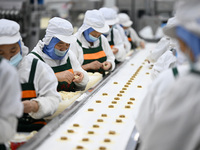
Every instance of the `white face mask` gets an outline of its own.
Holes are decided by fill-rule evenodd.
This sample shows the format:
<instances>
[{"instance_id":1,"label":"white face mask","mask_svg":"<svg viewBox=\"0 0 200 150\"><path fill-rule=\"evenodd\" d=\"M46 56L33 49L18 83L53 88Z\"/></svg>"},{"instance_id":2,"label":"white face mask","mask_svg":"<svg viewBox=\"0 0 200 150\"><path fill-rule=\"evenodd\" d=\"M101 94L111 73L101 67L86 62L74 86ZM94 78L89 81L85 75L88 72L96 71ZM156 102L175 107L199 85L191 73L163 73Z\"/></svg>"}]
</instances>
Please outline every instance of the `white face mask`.
<instances>
[{"instance_id":1,"label":"white face mask","mask_svg":"<svg viewBox=\"0 0 200 150\"><path fill-rule=\"evenodd\" d=\"M19 51L17 54L12 57L9 61L9 62L11 65L16 67L22 59L22 56Z\"/></svg>"},{"instance_id":2,"label":"white face mask","mask_svg":"<svg viewBox=\"0 0 200 150\"><path fill-rule=\"evenodd\" d=\"M61 57L64 56L69 49L65 50L66 51L61 51L55 48L54 47L54 51L56 55Z\"/></svg>"}]
</instances>

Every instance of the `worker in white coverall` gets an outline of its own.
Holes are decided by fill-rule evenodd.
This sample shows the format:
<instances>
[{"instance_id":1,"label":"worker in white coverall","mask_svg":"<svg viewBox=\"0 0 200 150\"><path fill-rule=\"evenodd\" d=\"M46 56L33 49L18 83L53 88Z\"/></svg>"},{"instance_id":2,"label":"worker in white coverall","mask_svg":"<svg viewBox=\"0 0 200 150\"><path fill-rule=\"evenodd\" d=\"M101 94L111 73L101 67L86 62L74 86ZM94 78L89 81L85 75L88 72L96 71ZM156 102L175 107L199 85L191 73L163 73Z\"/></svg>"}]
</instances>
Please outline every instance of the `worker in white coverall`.
<instances>
[{"instance_id":1,"label":"worker in white coverall","mask_svg":"<svg viewBox=\"0 0 200 150\"><path fill-rule=\"evenodd\" d=\"M41 40L43 41L40 40L36 46L31 52L28 56L33 57L39 59L46 63L51 67L55 74L58 80L58 85L57 90L60 91L71 91L84 90L89 80L89 78L87 72L82 69L80 64L73 52L73 49L71 49L71 43L72 43L76 42L77 38L73 35L73 28L72 24L68 21L64 19L57 17L53 17L55 18L50 19L47 27L45 37Z\"/></svg>"},{"instance_id":2,"label":"worker in white coverall","mask_svg":"<svg viewBox=\"0 0 200 150\"><path fill-rule=\"evenodd\" d=\"M124 48L126 52L127 55L128 51L129 53L131 49L131 45L129 41L128 42L128 38L125 33L123 28L120 26L119 22L113 27L118 30L122 39L124 46Z\"/></svg>"},{"instance_id":3,"label":"worker in white coverall","mask_svg":"<svg viewBox=\"0 0 200 150\"><path fill-rule=\"evenodd\" d=\"M114 63L115 58L109 44L107 39L101 34L109 31L109 27L105 22L105 20L102 14L99 10L89 10L87 11L86 11L84 19L83 24L79 29L75 35L78 39L76 43L72 44L72 47L73 51L77 57L84 70L91 72L99 72L103 74L106 72L104 71L110 71L114 70L115 66L115 61Z\"/></svg>"},{"instance_id":4,"label":"worker in white coverall","mask_svg":"<svg viewBox=\"0 0 200 150\"><path fill-rule=\"evenodd\" d=\"M118 16L119 19L119 23L123 28L127 37L128 37L128 39L131 44L131 49L136 49L134 48L141 47L143 49L145 48L145 44L144 40L141 39L136 32L131 26L133 23L130 19L130 17L125 13L119 13Z\"/></svg>"},{"instance_id":5,"label":"worker in white coverall","mask_svg":"<svg viewBox=\"0 0 200 150\"><path fill-rule=\"evenodd\" d=\"M103 15L107 24L108 24L110 28L108 32L103 34L107 39L109 43L115 57L115 61L116 63L123 62L125 60L126 56L126 52L124 48L124 44L121 36L119 32L115 27L114 29L115 24L118 23L118 19L116 11L110 8L102 7L104 8L99 9L99 10Z\"/></svg>"},{"instance_id":6,"label":"worker in white coverall","mask_svg":"<svg viewBox=\"0 0 200 150\"><path fill-rule=\"evenodd\" d=\"M152 79L155 79L161 72L170 68L173 68L177 66L177 60L176 53L177 53L176 49L172 48L170 48L160 56L157 61L154 65L152 69L152 71L151 75Z\"/></svg>"},{"instance_id":7,"label":"worker in white coverall","mask_svg":"<svg viewBox=\"0 0 200 150\"><path fill-rule=\"evenodd\" d=\"M15 68L9 64L6 60L1 57L0 58L0 127L0 148L1 150L5 150L6 148L4 144L4 143L9 141L14 135L16 133L18 118L22 116L23 112L23 105L21 101L21 89L18 74ZM0 39L0 44L2 40L3 41L1 37ZM1 31L0 34L2 33ZM0 52L1 54L1 49Z\"/></svg>"},{"instance_id":8,"label":"worker in white coverall","mask_svg":"<svg viewBox=\"0 0 200 150\"><path fill-rule=\"evenodd\" d=\"M117 14L118 22L112 27L116 29L117 29L120 34L121 38L123 42L124 48L127 54L128 53L129 53L131 49L131 45L129 41L128 42L128 38L125 33L123 27L122 29L122 25L121 27L119 23L119 18ZM118 8L116 8L112 7L112 8L118 15Z\"/></svg>"},{"instance_id":9,"label":"worker in white coverall","mask_svg":"<svg viewBox=\"0 0 200 150\"><path fill-rule=\"evenodd\" d=\"M164 37L160 39L160 41L156 44L155 48L150 50L149 52L149 56L148 54L147 58L149 61L150 62L155 63L162 55L163 54L167 51L170 45L170 38L166 36L164 36Z\"/></svg>"},{"instance_id":10,"label":"worker in white coverall","mask_svg":"<svg viewBox=\"0 0 200 150\"><path fill-rule=\"evenodd\" d=\"M154 65L152 69L151 77L154 79L163 71L169 68L173 68L179 65L185 64L186 62L185 56L183 54L180 50L177 40L167 37L169 36L164 36L158 43L155 48L156 49L151 50L147 58L149 61L154 63ZM176 18L174 17L168 20L167 26L165 26L165 28L169 28L175 24L176 22Z\"/></svg>"},{"instance_id":11,"label":"worker in white coverall","mask_svg":"<svg viewBox=\"0 0 200 150\"><path fill-rule=\"evenodd\" d=\"M61 98L56 90L57 84L57 80L51 68L46 64L41 61L25 56L29 50L25 47L23 43L19 32L20 28L19 24L13 21L5 19L0 19L0 37L1 41L0 44L0 55L10 61L8 62L16 67L18 72L19 77L19 81L21 84L22 90L21 99L22 97L22 102L24 106L24 112L23 116L19 119L18 126L18 131L23 132L30 132L34 130L40 130L46 123L44 117L52 115L56 110L60 100L61 102Z\"/></svg>"},{"instance_id":12,"label":"worker in white coverall","mask_svg":"<svg viewBox=\"0 0 200 150\"><path fill-rule=\"evenodd\" d=\"M159 103L159 106L143 107L142 104L136 120L136 127L140 134L141 141L141 145L140 150L150 150L148 149L158 150L162 149L163 150L195 150L200 148L200 120L199 116L200 112L200 100L199 102L200 94L199 90L200 88L200 22L199 24L200 16L200 2L197 0L186 0L183 2L181 2L176 5L177 14L176 12L177 24L170 28L169 28L163 32L170 37L175 38L179 41L180 47L181 49L189 59L191 65L190 70L187 74L180 77L172 84L164 90L162 95L159 95L159 101L162 100L162 103ZM144 129L144 125L146 125L146 129ZM152 95L149 95L151 100Z\"/></svg>"}]
</instances>

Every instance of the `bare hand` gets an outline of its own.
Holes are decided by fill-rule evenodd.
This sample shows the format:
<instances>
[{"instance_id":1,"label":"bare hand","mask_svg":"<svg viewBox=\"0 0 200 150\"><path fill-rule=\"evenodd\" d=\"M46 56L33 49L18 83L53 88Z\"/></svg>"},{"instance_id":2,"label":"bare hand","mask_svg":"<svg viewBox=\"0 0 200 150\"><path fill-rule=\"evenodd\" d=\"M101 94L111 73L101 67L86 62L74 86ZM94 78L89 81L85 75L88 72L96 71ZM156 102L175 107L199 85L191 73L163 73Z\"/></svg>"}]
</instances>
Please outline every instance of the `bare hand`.
<instances>
[{"instance_id":1,"label":"bare hand","mask_svg":"<svg viewBox=\"0 0 200 150\"><path fill-rule=\"evenodd\" d=\"M84 77L83 73L81 72L75 71L74 73L74 77L73 82L79 83L82 82L82 81Z\"/></svg>"},{"instance_id":2,"label":"bare hand","mask_svg":"<svg viewBox=\"0 0 200 150\"><path fill-rule=\"evenodd\" d=\"M86 65L88 65L88 70L92 69L93 70L98 70L99 69L104 65L98 61L94 61L92 62Z\"/></svg>"},{"instance_id":3,"label":"bare hand","mask_svg":"<svg viewBox=\"0 0 200 150\"><path fill-rule=\"evenodd\" d=\"M117 52L119 51L118 48L112 48L112 50L113 54L119 53Z\"/></svg>"},{"instance_id":4,"label":"bare hand","mask_svg":"<svg viewBox=\"0 0 200 150\"><path fill-rule=\"evenodd\" d=\"M71 84L72 83L74 78L74 74L69 71L65 70L67 71L61 71L63 72L56 73L56 76L59 82L61 82L65 81L69 84Z\"/></svg>"},{"instance_id":5,"label":"bare hand","mask_svg":"<svg viewBox=\"0 0 200 150\"><path fill-rule=\"evenodd\" d=\"M37 112L39 108L38 102L36 101L34 101L26 100L22 102L24 106L24 113Z\"/></svg>"},{"instance_id":6,"label":"bare hand","mask_svg":"<svg viewBox=\"0 0 200 150\"><path fill-rule=\"evenodd\" d=\"M140 42L140 46L143 50L145 47L145 43L144 42Z\"/></svg>"},{"instance_id":7,"label":"bare hand","mask_svg":"<svg viewBox=\"0 0 200 150\"><path fill-rule=\"evenodd\" d=\"M103 68L102 66L103 70L109 70L112 66L112 64L110 62L106 61L104 62L103 63Z\"/></svg>"}]
</instances>

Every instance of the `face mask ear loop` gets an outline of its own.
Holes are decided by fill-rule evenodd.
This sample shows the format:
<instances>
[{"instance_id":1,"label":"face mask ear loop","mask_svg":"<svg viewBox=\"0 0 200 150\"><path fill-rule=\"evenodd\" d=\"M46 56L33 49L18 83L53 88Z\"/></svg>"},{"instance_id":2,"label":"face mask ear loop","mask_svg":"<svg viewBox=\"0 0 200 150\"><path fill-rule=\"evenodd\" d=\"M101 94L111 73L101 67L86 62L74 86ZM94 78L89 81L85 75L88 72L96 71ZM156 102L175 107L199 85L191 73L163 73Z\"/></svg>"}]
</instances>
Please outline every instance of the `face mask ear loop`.
<instances>
[{"instance_id":1,"label":"face mask ear loop","mask_svg":"<svg viewBox=\"0 0 200 150\"><path fill-rule=\"evenodd\" d=\"M21 42L19 39L18 43L20 47L20 53L22 56L22 51Z\"/></svg>"}]
</instances>

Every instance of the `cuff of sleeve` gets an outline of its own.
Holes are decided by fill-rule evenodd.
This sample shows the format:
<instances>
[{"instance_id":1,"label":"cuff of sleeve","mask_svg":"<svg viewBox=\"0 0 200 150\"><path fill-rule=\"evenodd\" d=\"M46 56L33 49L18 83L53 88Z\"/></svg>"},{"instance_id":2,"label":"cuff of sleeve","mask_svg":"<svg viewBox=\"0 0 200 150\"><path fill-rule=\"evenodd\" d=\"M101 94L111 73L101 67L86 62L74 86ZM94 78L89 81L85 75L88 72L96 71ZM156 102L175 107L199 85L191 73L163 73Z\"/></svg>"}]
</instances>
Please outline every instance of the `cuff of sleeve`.
<instances>
[{"instance_id":1,"label":"cuff of sleeve","mask_svg":"<svg viewBox=\"0 0 200 150\"><path fill-rule=\"evenodd\" d=\"M108 61L109 62L113 65L112 66L110 70L113 71L115 68L115 62L113 61L114 62Z\"/></svg>"},{"instance_id":2,"label":"cuff of sleeve","mask_svg":"<svg viewBox=\"0 0 200 150\"><path fill-rule=\"evenodd\" d=\"M77 86L77 90L85 90L85 86L86 88L88 81L89 83L89 78L87 74L88 73L84 73L84 77L82 81L83 82L77 83L74 84Z\"/></svg>"},{"instance_id":3,"label":"cuff of sleeve","mask_svg":"<svg viewBox=\"0 0 200 150\"><path fill-rule=\"evenodd\" d=\"M125 50L123 49L117 48L119 49L118 53L115 54L115 59L120 62L124 61L126 57ZM124 51L124 52L123 53L123 51Z\"/></svg>"},{"instance_id":4,"label":"cuff of sleeve","mask_svg":"<svg viewBox=\"0 0 200 150\"><path fill-rule=\"evenodd\" d=\"M37 112L30 112L29 114L32 118L36 119L40 119L44 117L43 112L41 108L41 106L40 102L35 99L33 100L36 101L37 101L39 106L39 108ZM32 101L32 100L31 99L31 101Z\"/></svg>"}]
</instances>

